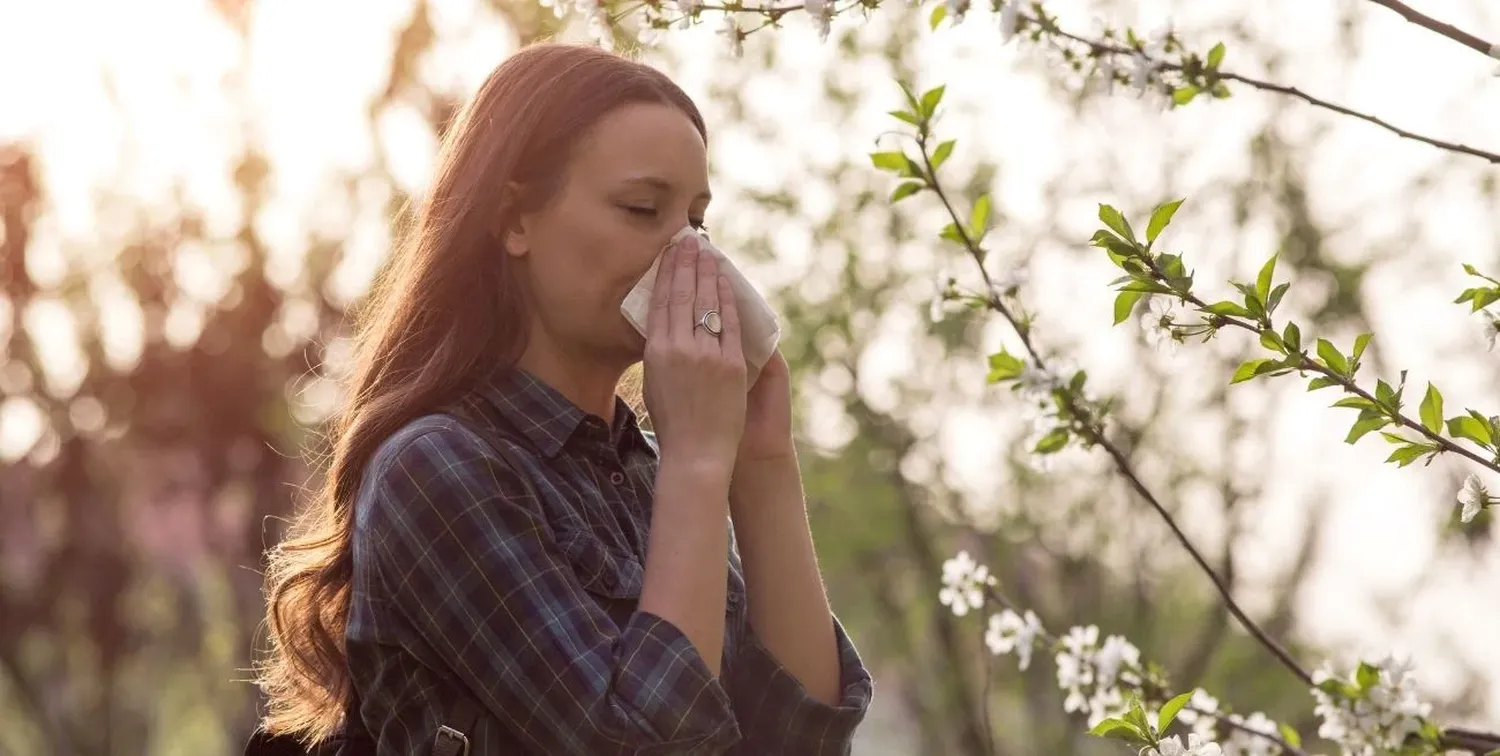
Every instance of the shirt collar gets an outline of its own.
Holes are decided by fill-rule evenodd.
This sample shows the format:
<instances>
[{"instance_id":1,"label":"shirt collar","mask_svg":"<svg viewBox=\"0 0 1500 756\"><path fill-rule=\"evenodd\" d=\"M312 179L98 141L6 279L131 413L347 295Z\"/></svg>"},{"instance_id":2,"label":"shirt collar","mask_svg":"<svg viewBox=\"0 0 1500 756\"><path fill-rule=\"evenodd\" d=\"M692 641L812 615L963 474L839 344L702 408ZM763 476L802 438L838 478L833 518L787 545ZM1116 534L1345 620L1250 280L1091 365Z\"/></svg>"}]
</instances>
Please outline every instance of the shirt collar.
<instances>
[{"instance_id":1,"label":"shirt collar","mask_svg":"<svg viewBox=\"0 0 1500 756\"><path fill-rule=\"evenodd\" d=\"M533 446L549 459L555 457L582 426L589 426L590 431L608 437L598 439L624 451L631 443L649 449L650 445L643 437L636 414L622 398L616 396L615 417L612 426L606 429L602 419L585 412L554 388L518 367L499 369L483 383L479 393L495 408L505 421L527 438Z\"/></svg>"}]
</instances>

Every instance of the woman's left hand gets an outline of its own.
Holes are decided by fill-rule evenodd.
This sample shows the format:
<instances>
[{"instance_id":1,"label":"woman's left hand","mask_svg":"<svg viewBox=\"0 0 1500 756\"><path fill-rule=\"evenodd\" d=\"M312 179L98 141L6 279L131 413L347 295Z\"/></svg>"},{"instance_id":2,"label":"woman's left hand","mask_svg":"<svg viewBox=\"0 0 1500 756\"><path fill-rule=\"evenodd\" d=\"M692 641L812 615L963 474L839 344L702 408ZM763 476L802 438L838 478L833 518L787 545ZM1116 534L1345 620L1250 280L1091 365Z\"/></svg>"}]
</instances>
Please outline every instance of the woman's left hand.
<instances>
[{"instance_id":1,"label":"woman's left hand","mask_svg":"<svg viewBox=\"0 0 1500 756\"><path fill-rule=\"evenodd\" d=\"M791 400L789 367L780 351L775 350L748 393L745 425L735 465L795 458L791 413Z\"/></svg>"}]
</instances>

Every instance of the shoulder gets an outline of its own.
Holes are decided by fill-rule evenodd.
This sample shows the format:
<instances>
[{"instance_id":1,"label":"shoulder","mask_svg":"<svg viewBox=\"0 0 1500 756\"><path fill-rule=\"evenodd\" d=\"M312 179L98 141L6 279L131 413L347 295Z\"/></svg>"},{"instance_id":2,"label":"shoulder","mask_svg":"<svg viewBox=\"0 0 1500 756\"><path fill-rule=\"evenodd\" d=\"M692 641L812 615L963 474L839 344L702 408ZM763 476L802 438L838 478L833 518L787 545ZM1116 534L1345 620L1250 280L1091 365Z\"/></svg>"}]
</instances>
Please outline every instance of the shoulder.
<instances>
[{"instance_id":1,"label":"shoulder","mask_svg":"<svg viewBox=\"0 0 1500 756\"><path fill-rule=\"evenodd\" d=\"M523 471L517 470L475 431L451 415L434 413L415 418L391 434L378 445L368 460L355 505L357 526L368 526L371 519L386 519L393 515L403 518L411 517L417 511L426 510L438 515L455 515L487 499L524 497L528 495ZM402 508L403 512L390 512L391 508ZM419 502L427 507L411 507Z\"/></svg>"}]
</instances>

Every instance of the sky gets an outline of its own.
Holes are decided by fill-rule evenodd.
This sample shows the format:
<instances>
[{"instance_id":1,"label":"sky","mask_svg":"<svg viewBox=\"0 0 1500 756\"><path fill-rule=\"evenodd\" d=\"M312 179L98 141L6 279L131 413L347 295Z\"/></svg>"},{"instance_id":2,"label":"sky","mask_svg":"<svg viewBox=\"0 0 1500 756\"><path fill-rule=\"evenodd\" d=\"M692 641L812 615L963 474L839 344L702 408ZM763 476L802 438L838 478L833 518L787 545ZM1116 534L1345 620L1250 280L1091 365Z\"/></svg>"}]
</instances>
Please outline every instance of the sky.
<instances>
[{"instance_id":1,"label":"sky","mask_svg":"<svg viewBox=\"0 0 1500 756\"><path fill-rule=\"evenodd\" d=\"M0 72L0 100L0 139L27 139L40 153L49 202L34 245L33 273L44 282L101 265L92 239L123 232L132 218L99 214L96 199L107 194L166 209L177 190L203 209L211 228L232 229L241 211L225 176L245 138L260 144L273 166L272 203L254 222L274 250L273 275L294 282L298 250L318 228L353 227L352 252L338 279L343 296L356 297L389 241L380 216L384 193L373 187L354 205L327 202L328 180L382 157L405 189L421 191L436 145L415 110L396 106L370 131L365 116L408 0L260 0L251 6L251 43L243 44L207 1L165 0L130 4L100 0L0 1ZM994 197L1011 222L994 240L999 254L1069 254L1048 236L1089 237L1097 201L1115 202L1138 214L1166 196L1206 197L1186 205L1168 238L1199 255L1200 281L1250 275L1274 244L1268 226L1256 226L1218 255L1229 206L1212 189L1249 168L1248 136L1277 108L1288 140L1326 129L1328 137L1303 166L1318 217L1341 224L1330 248L1353 259L1375 248L1405 255L1376 269L1370 282L1381 355L1389 364L1414 366L1412 383L1440 377L1450 404L1500 409L1474 322L1449 303L1464 284L1458 262L1499 265L1500 210L1476 190L1487 166L1472 160L1447 163L1431 187L1413 196L1408 179L1445 164L1435 150L1277 98L1244 91L1227 101L1162 115L1125 93L1080 115L1034 72L1040 57L1030 48L997 45L993 17L977 12L966 23L928 36L919 51L924 77L947 84L953 136L1001 166ZM1494 594L1500 555L1450 561L1431 585L1407 597L1410 623L1392 634L1373 630L1372 596L1410 593L1409 583L1432 558L1457 485L1454 465L1399 471L1383 464L1384 446L1341 444L1349 417L1290 383L1283 392L1248 393L1242 401L1267 403L1263 422L1276 429L1273 448L1257 450L1275 471L1252 522L1247 574L1265 578L1282 566L1310 495L1336 491L1323 558L1303 603L1309 633L1333 645L1377 656L1387 649L1413 654L1424 683L1441 690L1459 663L1490 672L1495 716L1500 716L1500 647L1487 637L1500 620ZM1500 150L1500 80L1488 78L1495 64L1371 5L1358 33L1359 55L1344 54L1334 14L1350 2L1273 0L1258 5L1244 32L1285 49L1280 69L1269 75L1420 131ZM851 128L821 118L817 73L839 65L838 54L796 19L774 41L792 64L752 82L753 99L785 144L773 152L740 135L715 151L715 171L742 186L778 186L806 159L868 152L886 129L899 94L880 69L849 69L872 93ZM1056 335L1103 385L1129 387L1136 357L1122 328L1109 330L1108 267L1060 263L1033 269L1035 303ZM477 0L434 1L439 51L424 64L424 76L461 92L469 92L514 46L498 24L477 22ZM939 447L954 466L954 482L977 495L996 488L1003 416L977 400L955 407L938 422ZM917 363L911 334L921 328L932 259L923 258L910 312L889 314L863 389L877 401L895 401L886 382ZM1204 50L1246 15L1242 3L1159 2L1108 19L1155 29L1166 16ZM714 71L735 64L710 26L671 34L676 78L701 101ZM232 249L194 248L178 252L178 279L206 305L222 293L237 264ZM45 348L50 384L66 387L80 365L63 308L45 306L27 317ZM113 304L110 357L126 363L139 347L139 315L107 276L93 285L96 296ZM778 260L751 271L767 284L818 276L816 251L807 236L788 232ZM9 461L31 444L40 418L24 402L0 401L0 459ZM1500 12L1473 1L1432 0L1422 10L1500 40ZM1078 1L1047 3L1066 23L1084 32L1099 8ZM1082 186L1055 206L1041 188L1076 174ZM201 312L174 312L168 331L190 340ZM734 205L720 203L715 239L733 238ZM1185 372L1207 364L1191 348L1170 357ZM1239 61L1232 41L1225 68L1261 74L1253 61ZM1205 431L1190 419L1177 427L1187 448ZM1465 655L1457 661L1437 642L1444 632L1458 639ZM1269 598L1250 586L1246 603L1263 607ZM837 212L839 197L817 196L824 212ZM1212 539L1215 524L1188 521ZM1007 338L999 329L987 337L997 349ZM1169 160L1181 170L1169 179L1161 166Z\"/></svg>"}]
</instances>

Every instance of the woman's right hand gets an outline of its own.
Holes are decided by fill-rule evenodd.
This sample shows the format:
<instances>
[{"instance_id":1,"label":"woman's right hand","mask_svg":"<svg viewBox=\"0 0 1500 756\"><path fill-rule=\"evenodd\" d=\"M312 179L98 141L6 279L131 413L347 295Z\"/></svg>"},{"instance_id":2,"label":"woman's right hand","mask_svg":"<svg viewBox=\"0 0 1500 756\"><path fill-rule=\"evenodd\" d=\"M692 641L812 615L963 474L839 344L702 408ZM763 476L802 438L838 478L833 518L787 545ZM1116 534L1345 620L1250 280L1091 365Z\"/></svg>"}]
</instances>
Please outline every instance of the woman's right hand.
<instances>
[{"instance_id":1,"label":"woman's right hand","mask_svg":"<svg viewBox=\"0 0 1500 756\"><path fill-rule=\"evenodd\" d=\"M701 249L697 236L689 236L668 247L658 268L648 317L644 365L644 399L664 457L679 463L701 463L730 474L745 424L747 380L736 301L727 278L719 275L716 256ZM722 333L716 337L698 323L711 308L721 311Z\"/></svg>"}]
</instances>

